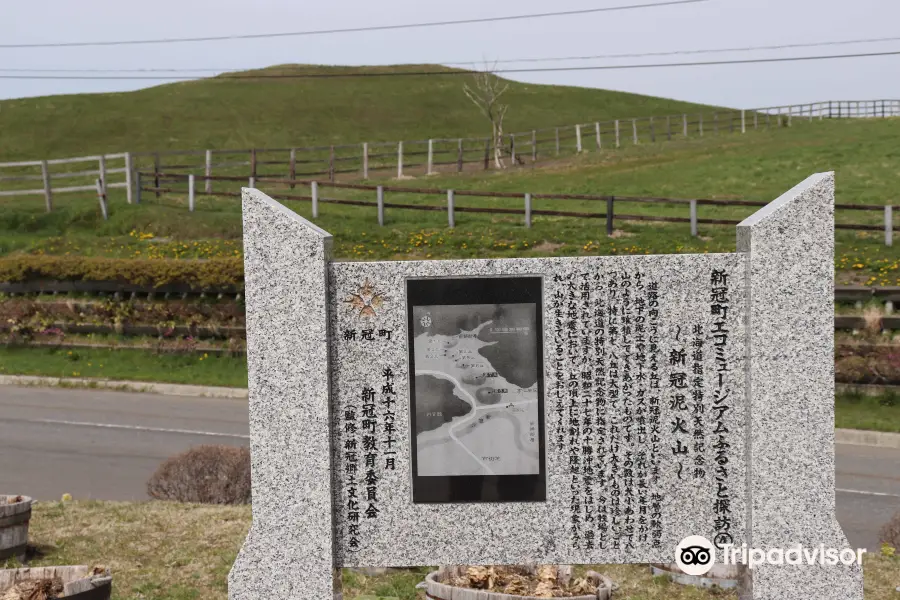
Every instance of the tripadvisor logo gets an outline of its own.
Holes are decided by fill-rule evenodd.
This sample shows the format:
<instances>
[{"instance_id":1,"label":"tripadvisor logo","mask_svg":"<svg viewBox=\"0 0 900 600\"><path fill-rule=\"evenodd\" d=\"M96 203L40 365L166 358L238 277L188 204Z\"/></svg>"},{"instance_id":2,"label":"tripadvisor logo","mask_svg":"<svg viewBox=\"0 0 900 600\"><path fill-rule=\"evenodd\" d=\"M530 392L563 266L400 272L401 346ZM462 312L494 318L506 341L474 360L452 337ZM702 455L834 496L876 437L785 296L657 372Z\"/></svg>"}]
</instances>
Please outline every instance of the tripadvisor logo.
<instances>
[{"instance_id":1,"label":"tripadvisor logo","mask_svg":"<svg viewBox=\"0 0 900 600\"><path fill-rule=\"evenodd\" d=\"M675 561L679 568L686 574L696 576L703 575L711 570L715 562L715 549L712 543L706 537L694 535L685 538L675 547Z\"/></svg>"},{"instance_id":2,"label":"tripadvisor logo","mask_svg":"<svg viewBox=\"0 0 900 600\"><path fill-rule=\"evenodd\" d=\"M814 564L833 566L839 562L845 565L861 564L865 549L855 549L847 548L841 549L827 548L822 544L814 548L808 548L798 544L786 549L780 548L771 548L767 550L755 548L748 548L745 544L738 548L731 544L722 545L722 565L745 565L752 569L761 564L776 565L816 565ZM685 538L675 547L675 562L685 574L699 576L708 573L715 564L716 554L714 545L705 537L693 535Z\"/></svg>"}]
</instances>

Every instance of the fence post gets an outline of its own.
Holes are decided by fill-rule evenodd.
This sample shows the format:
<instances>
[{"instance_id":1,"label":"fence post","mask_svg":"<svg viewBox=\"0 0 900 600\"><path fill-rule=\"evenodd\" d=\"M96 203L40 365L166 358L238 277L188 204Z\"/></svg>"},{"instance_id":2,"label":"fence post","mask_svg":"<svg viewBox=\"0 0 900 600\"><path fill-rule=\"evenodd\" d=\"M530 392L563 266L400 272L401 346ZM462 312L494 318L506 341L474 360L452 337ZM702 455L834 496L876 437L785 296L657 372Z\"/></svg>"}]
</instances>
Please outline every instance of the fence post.
<instances>
[{"instance_id":1,"label":"fence post","mask_svg":"<svg viewBox=\"0 0 900 600\"><path fill-rule=\"evenodd\" d=\"M690 199L690 217L691 235L695 237L698 235L697 222L697 201L694 199Z\"/></svg>"},{"instance_id":2,"label":"fence post","mask_svg":"<svg viewBox=\"0 0 900 600\"><path fill-rule=\"evenodd\" d=\"M42 178L44 190L46 209L48 213L52 211L52 199L51 180L49 172L48 164L46 160L42 160L41 163Z\"/></svg>"},{"instance_id":3,"label":"fence post","mask_svg":"<svg viewBox=\"0 0 900 600\"><path fill-rule=\"evenodd\" d=\"M447 191L447 199L448 221L448 225L451 229L455 227L454 206L454 192L452 189Z\"/></svg>"},{"instance_id":4,"label":"fence post","mask_svg":"<svg viewBox=\"0 0 900 600\"><path fill-rule=\"evenodd\" d=\"M559 129L557 126L555 129L555 144L556 144L555 148L556 148L555 152L556 156L558 156L560 151L560 146Z\"/></svg>"},{"instance_id":5,"label":"fence post","mask_svg":"<svg viewBox=\"0 0 900 600\"><path fill-rule=\"evenodd\" d=\"M249 178L248 185L249 188L255 188L256 186L256 177L251 175Z\"/></svg>"},{"instance_id":6,"label":"fence post","mask_svg":"<svg viewBox=\"0 0 900 600\"><path fill-rule=\"evenodd\" d=\"M515 134L510 134L510 154L512 166L516 166L516 157L515 138Z\"/></svg>"},{"instance_id":7,"label":"fence post","mask_svg":"<svg viewBox=\"0 0 900 600\"><path fill-rule=\"evenodd\" d=\"M384 193L383 186L379 185L377 188L377 202L378 222L379 226L384 226Z\"/></svg>"},{"instance_id":8,"label":"fence post","mask_svg":"<svg viewBox=\"0 0 900 600\"><path fill-rule=\"evenodd\" d=\"M105 190L101 179L96 179L96 187L97 193L102 215L104 220L108 220L108 209L106 200L105 195Z\"/></svg>"},{"instance_id":9,"label":"fence post","mask_svg":"<svg viewBox=\"0 0 900 600\"><path fill-rule=\"evenodd\" d=\"M137 170L136 174L135 184L136 182L135 197L135 203L140 205L141 201L142 190L141 189L142 185L141 176L141 172Z\"/></svg>"},{"instance_id":10,"label":"fence post","mask_svg":"<svg viewBox=\"0 0 900 600\"><path fill-rule=\"evenodd\" d=\"M792 123L792 107L788 107L787 123L787 127L791 127Z\"/></svg>"},{"instance_id":11,"label":"fence post","mask_svg":"<svg viewBox=\"0 0 900 600\"><path fill-rule=\"evenodd\" d=\"M433 164L433 139L428 139L427 169L426 174L428 175L432 174Z\"/></svg>"},{"instance_id":12,"label":"fence post","mask_svg":"<svg viewBox=\"0 0 900 600\"><path fill-rule=\"evenodd\" d=\"M212 177L212 152L209 148L205 152L205 169L204 173L206 178L204 187L205 193L210 194L212 191L212 180L208 178Z\"/></svg>"},{"instance_id":13,"label":"fence post","mask_svg":"<svg viewBox=\"0 0 900 600\"><path fill-rule=\"evenodd\" d=\"M741 109L741 133L746 133L745 109Z\"/></svg>"},{"instance_id":14,"label":"fence post","mask_svg":"<svg viewBox=\"0 0 900 600\"><path fill-rule=\"evenodd\" d=\"M159 174L160 168L160 157L157 151L154 155L154 186L157 190L155 193L157 199L161 198L158 189L160 186Z\"/></svg>"},{"instance_id":15,"label":"fence post","mask_svg":"<svg viewBox=\"0 0 900 600\"><path fill-rule=\"evenodd\" d=\"M582 149L581 124L577 124L575 127L576 129L576 150L579 155L582 151Z\"/></svg>"},{"instance_id":16,"label":"fence post","mask_svg":"<svg viewBox=\"0 0 900 600\"><path fill-rule=\"evenodd\" d=\"M362 175L363 179L368 179L369 175L369 165L368 158L369 160L368 146L368 142L362 142Z\"/></svg>"},{"instance_id":17,"label":"fence post","mask_svg":"<svg viewBox=\"0 0 900 600\"><path fill-rule=\"evenodd\" d=\"M125 157L126 197L128 205L133 203L133 164L131 152L126 152Z\"/></svg>"},{"instance_id":18,"label":"fence post","mask_svg":"<svg viewBox=\"0 0 900 600\"><path fill-rule=\"evenodd\" d=\"M335 150L334 145L330 145L329 164L329 180L333 183L335 180Z\"/></svg>"},{"instance_id":19,"label":"fence post","mask_svg":"<svg viewBox=\"0 0 900 600\"><path fill-rule=\"evenodd\" d=\"M457 171L462 173L463 167L463 141L460 137L458 140L457 164Z\"/></svg>"},{"instance_id":20,"label":"fence post","mask_svg":"<svg viewBox=\"0 0 900 600\"><path fill-rule=\"evenodd\" d=\"M698 132L700 137L704 136L703 135L703 115L701 112L698 117Z\"/></svg>"},{"instance_id":21,"label":"fence post","mask_svg":"<svg viewBox=\"0 0 900 600\"><path fill-rule=\"evenodd\" d=\"M107 184L106 163L104 155L100 155L98 163L99 163L99 176L103 191L105 195L107 191Z\"/></svg>"},{"instance_id":22,"label":"fence post","mask_svg":"<svg viewBox=\"0 0 900 600\"><path fill-rule=\"evenodd\" d=\"M531 193L526 193L524 197L525 219L525 226L529 228L531 227L531 212L532 208L531 203L532 200Z\"/></svg>"},{"instance_id":23,"label":"fence post","mask_svg":"<svg viewBox=\"0 0 900 600\"><path fill-rule=\"evenodd\" d=\"M615 147L618 148L620 147L620 126L618 118L614 123L615 127Z\"/></svg>"},{"instance_id":24,"label":"fence post","mask_svg":"<svg viewBox=\"0 0 900 600\"><path fill-rule=\"evenodd\" d=\"M667 115L666 119L667 139L670 142L672 138L671 121L671 117Z\"/></svg>"},{"instance_id":25,"label":"fence post","mask_svg":"<svg viewBox=\"0 0 900 600\"><path fill-rule=\"evenodd\" d=\"M754 120L754 129L755 131L758 127L758 112L756 111L755 110L753 114Z\"/></svg>"},{"instance_id":26,"label":"fence post","mask_svg":"<svg viewBox=\"0 0 900 600\"><path fill-rule=\"evenodd\" d=\"M885 238L885 246L892 246L893 219L892 218L892 205L886 205L884 208L884 216Z\"/></svg>"},{"instance_id":27,"label":"fence post","mask_svg":"<svg viewBox=\"0 0 900 600\"><path fill-rule=\"evenodd\" d=\"M188 193L189 211L194 213L195 205L195 174L188 174Z\"/></svg>"},{"instance_id":28,"label":"fence post","mask_svg":"<svg viewBox=\"0 0 900 600\"><path fill-rule=\"evenodd\" d=\"M633 140L633 144L636 145L638 144L638 134L636 122L636 119L632 119Z\"/></svg>"},{"instance_id":29,"label":"fence post","mask_svg":"<svg viewBox=\"0 0 900 600\"><path fill-rule=\"evenodd\" d=\"M485 140L484 157L484 164L483 166L484 170L489 170L490 144L491 144L490 140Z\"/></svg>"},{"instance_id":30,"label":"fence post","mask_svg":"<svg viewBox=\"0 0 900 600\"><path fill-rule=\"evenodd\" d=\"M688 124L687 115L683 114L683 135L686 139L688 136Z\"/></svg>"},{"instance_id":31,"label":"fence post","mask_svg":"<svg viewBox=\"0 0 900 600\"><path fill-rule=\"evenodd\" d=\"M601 138L601 131L599 122L595 122L595 129L597 148L599 151L602 147Z\"/></svg>"},{"instance_id":32,"label":"fence post","mask_svg":"<svg viewBox=\"0 0 900 600\"><path fill-rule=\"evenodd\" d=\"M293 182L296 178L296 148L290 148L290 156L289 177ZM295 189L295 183L290 183L290 189Z\"/></svg>"},{"instance_id":33,"label":"fence post","mask_svg":"<svg viewBox=\"0 0 900 600\"><path fill-rule=\"evenodd\" d=\"M318 217L318 184L315 180L310 182L311 195L312 217L314 219Z\"/></svg>"},{"instance_id":34,"label":"fence post","mask_svg":"<svg viewBox=\"0 0 900 600\"><path fill-rule=\"evenodd\" d=\"M651 142L655 142L654 118L652 117L653 116L649 117L649 127Z\"/></svg>"},{"instance_id":35,"label":"fence post","mask_svg":"<svg viewBox=\"0 0 900 600\"><path fill-rule=\"evenodd\" d=\"M809 104L809 108L808 121L811 122L812 122L813 118L813 105L811 104Z\"/></svg>"},{"instance_id":36,"label":"fence post","mask_svg":"<svg viewBox=\"0 0 900 600\"><path fill-rule=\"evenodd\" d=\"M613 221L614 217L613 213L614 201L614 196L610 196L607 198L606 217L606 230L607 236L612 236L614 230L613 225Z\"/></svg>"},{"instance_id":37,"label":"fence post","mask_svg":"<svg viewBox=\"0 0 900 600\"><path fill-rule=\"evenodd\" d=\"M397 172L397 177L398 179L402 178L403 174L403 143L401 140L398 144Z\"/></svg>"},{"instance_id":38,"label":"fence post","mask_svg":"<svg viewBox=\"0 0 900 600\"><path fill-rule=\"evenodd\" d=\"M250 159L251 175L250 179L251 183L250 187L255 187L255 183L257 175L257 163L256 148L250 150Z\"/></svg>"},{"instance_id":39,"label":"fence post","mask_svg":"<svg viewBox=\"0 0 900 600\"><path fill-rule=\"evenodd\" d=\"M537 144L536 136L536 132L537 131L533 130L531 139L532 153L532 163L535 163L537 158L537 149L536 142Z\"/></svg>"}]
</instances>

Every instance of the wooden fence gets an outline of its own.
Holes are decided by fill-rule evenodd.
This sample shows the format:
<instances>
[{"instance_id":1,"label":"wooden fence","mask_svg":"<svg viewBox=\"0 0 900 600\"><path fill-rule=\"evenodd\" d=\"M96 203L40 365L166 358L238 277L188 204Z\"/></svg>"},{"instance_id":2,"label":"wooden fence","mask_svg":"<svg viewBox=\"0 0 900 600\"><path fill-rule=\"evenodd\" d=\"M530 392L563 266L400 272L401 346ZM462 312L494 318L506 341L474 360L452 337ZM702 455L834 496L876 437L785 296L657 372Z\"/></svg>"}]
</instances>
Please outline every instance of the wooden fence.
<instances>
[{"instance_id":1,"label":"wooden fence","mask_svg":"<svg viewBox=\"0 0 900 600\"><path fill-rule=\"evenodd\" d=\"M134 154L139 169L157 172L181 172L210 177L216 172L231 174L236 167L249 169L251 177L323 178L333 182L341 178L404 177L478 169L488 170L497 168L494 160L495 148L490 137L465 138L459 137L310 147L219 150L179 150ZM714 111L600 121L505 134L500 152L504 168L530 166L539 162L589 151L598 151L663 141L792 126L797 123L837 118L886 118L900 115L900 100L871 100L867 101L832 101L752 109Z\"/></svg>"},{"instance_id":2,"label":"wooden fence","mask_svg":"<svg viewBox=\"0 0 900 600\"><path fill-rule=\"evenodd\" d=\"M54 194L93 191L99 181L104 191L110 188L125 188L129 204L133 192L132 175L136 170L193 174L205 178L204 191L210 193L213 173L224 175L249 172L249 179L283 177L290 179L317 178L334 182L340 179L401 178L415 175L495 169L494 148L490 139L461 137L391 142L371 142L311 147L185 150L174 150L146 153L125 153L69 158L0 163L0 196L43 195L49 212ZM599 121L506 134L500 152L505 167L524 167L548 160L589 151L603 151L631 145L779 127L790 127L799 122L838 118L886 118L900 115L900 100L871 100L867 101L832 101L742 110L727 110ZM54 180L73 179L74 185L54 187ZM57 166L86 164L91 166L61 171ZM124 174L122 181L108 182L108 176ZM121 166L109 164L121 161Z\"/></svg>"},{"instance_id":3,"label":"wooden fence","mask_svg":"<svg viewBox=\"0 0 900 600\"><path fill-rule=\"evenodd\" d=\"M249 187L255 187L259 184L268 184L291 188L298 186L308 187L310 194L278 193L267 192L274 199L311 202L313 219L318 218L319 204L334 204L369 207L373 208L379 225L384 226L386 209L403 209L421 211L446 212L448 227L455 227L457 213L477 213L522 215L524 227L531 227L533 217L537 215L605 220L607 236L613 234L615 220L681 223L689 223L692 236L698 236L698 225L737 225L741 221L730 219L698 218L698 206L705 205L761 207L768 203L760 201L712 199L683 199L610 195L568 194L538 194L527 192L500 192L340 183L310 180L229 176L200 176L171 173L137 173L138 189L135 198L140 203L142 193L151 193L159 197L163 194L176 193L188 198L188 210L193 212L196 208L198 196L240 197L239 191L202 191L197 188L197 180L205 181L204 190L209 188L211 181L246 182ZM863 231L884 231L885 244L891 247L893 235L893 205L835 204L836 211L872 211L884 214L884 225L835 223L835 229ZM687 207L689 216L685 217L652 215L621 214L616 212L616 203L667 204ZM577 200L597 202L606 208L603 212L593 212L533 209L532 202L537 199L548 200ZM517 199L522 201L522 208L456 206L455 197L471 197ZM446 197L442 205L386 202L387 193ZM375 200L366 200L323 197L320 193L320 187L374 192ZM163 183L187 183L186 187L164 187ZM153 180L154 187L144 186L141 182Z\"/></svg>"},{"instance_id":4,"label":"wooden fence","mask_svg":"<svg viewBox=\"0 0 900 600\"><path fill-rule=\"evenodd\" d=\"M124 188L128 203L132 202L134 187L132 179L134 168L131 153L120 153L70 158L0 163L0 187L0 196L17 196L40 195L44 197L47 212L52 212L54 196L60 194L98 191L102 206L107 194L107 190L113 188ZM69 185L53 185L56 180L68 180ZM111 181L110 176L121 175L120 181ZM36 183L41 187L34 187Z\"/></svg>"}]
</instances>

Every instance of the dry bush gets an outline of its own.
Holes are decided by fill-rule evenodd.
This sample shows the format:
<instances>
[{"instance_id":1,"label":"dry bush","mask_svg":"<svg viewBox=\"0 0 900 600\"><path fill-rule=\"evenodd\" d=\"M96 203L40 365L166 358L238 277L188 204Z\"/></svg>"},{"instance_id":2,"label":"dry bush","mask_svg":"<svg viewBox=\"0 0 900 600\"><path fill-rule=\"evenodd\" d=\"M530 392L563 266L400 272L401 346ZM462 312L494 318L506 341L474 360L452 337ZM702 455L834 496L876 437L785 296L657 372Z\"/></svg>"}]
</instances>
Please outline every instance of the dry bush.
<instances>
[{"instance_id":1,"label":"dry bush","mask_svg":"<svg viewBox=\"0 0 900 600\"><path fill-rule=\"evenodd\" d=\"M195 503L220 504L249 504L251 499L250 448L215 445L205 445L196 447L168 459L161 464L147 483L147 494L155 499Z\"/></svg>"},{"instance_id":2,"label":"dry bush","mask_svg":"<svg viewBox=\"0 0 900 600\"><path fill-rule=\"evenodd\" d=\"M898 511L881 529L879 533L879 541L882 543L886 543L896 549L900 549L900 511Z\"/></svg>"},{"instance_id":3,"label":"dry bush","mask_svg":"<svg viewBox=\"0 0 900 600\"><path fill-rule=\"evenodd\" d=\"M883 319L882 311L874 307L869 307L864 311L863 316L866 331L871 334L877 334L881 332L883 327L882 317Z\"/></svg>"}]
</instances>

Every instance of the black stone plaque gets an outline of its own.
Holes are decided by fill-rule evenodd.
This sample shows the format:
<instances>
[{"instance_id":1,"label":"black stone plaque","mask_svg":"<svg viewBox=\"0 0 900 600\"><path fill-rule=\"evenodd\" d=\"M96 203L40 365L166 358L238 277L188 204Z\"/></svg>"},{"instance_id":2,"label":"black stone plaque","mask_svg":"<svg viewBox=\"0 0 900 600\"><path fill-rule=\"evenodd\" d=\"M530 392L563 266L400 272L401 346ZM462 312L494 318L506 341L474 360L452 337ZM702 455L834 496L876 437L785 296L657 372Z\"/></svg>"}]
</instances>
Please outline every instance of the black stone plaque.
<instances>
[{"instance_id":1,"label":"black stone plaque","mask_svg":"<svg viewBox=\"0 0 900 600\"><path fill-rule=\"evenodd\" d=\"M415 503L457 502L505 502L544 501L546 497L542 305L542 277L477 277L462 279L407 279L407 302L413 496Z\"/></svg>"}]
</instances>

